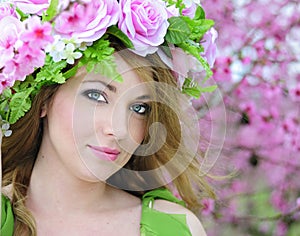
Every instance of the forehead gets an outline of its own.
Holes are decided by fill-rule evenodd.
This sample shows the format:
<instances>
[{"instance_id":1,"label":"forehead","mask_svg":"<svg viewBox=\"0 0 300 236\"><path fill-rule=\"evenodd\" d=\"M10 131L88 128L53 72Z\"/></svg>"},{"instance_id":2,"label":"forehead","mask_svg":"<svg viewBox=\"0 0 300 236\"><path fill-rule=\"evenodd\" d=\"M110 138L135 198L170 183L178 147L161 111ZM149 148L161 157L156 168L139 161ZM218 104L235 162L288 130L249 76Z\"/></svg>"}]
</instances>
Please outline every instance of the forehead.
<instances>
[{"instance_id":1,"label":"forehead","mask_svg":"<svg viewBox=\"0 0 300 236\"><path fill-rule=\"evenodd\" d=\"M122 82L115 81L113 78L109 78L104 76L100 73L92 72L87 73L86 68L82 67L79 68L75 77L67 81L68 82L62 86L71 88L78 88L82 86L97 86L97 87L106 85L107 88L114 88L110 90L116 93L124 93L125 91L150 93L149 92L148 86L145 82L150 80L152 76L149 68L150 67L140 63L136 63L136 61L130 61L128 64L121 56L117 55L115 57L115 62L117 66L117 71L121 76L123 80ZM147 79L144 77L148 77Z\"/></svg>"},{"instance_id":2,"label":"forehead","mask_svg":"<svg viewBox=\"0 0 300 236\"><path fill-rule=\"evenodd\" d=\"M68 93L67 90L71 93L79 93L78 89L83 88L88 86L89 88L94 87L100 89L106 89L103 84L109 85L115 88L115 92L118 94L126 92L130 94L138 93L140 97L140 95L146 94L150 95L150 90L153 92L148 83L145 83L153 80L151 70L149 65L144 58L138 58L129 53L121 53L114 54L118 73L122 76L123 82L118 82L113 80L113 78L109 78L104 76L100 73L92 72L87 73L86 68L81 66L74 77L69 79L66 83L61 86L59 90L64 90L64 93Z\"/></svg>"}]
</instances>

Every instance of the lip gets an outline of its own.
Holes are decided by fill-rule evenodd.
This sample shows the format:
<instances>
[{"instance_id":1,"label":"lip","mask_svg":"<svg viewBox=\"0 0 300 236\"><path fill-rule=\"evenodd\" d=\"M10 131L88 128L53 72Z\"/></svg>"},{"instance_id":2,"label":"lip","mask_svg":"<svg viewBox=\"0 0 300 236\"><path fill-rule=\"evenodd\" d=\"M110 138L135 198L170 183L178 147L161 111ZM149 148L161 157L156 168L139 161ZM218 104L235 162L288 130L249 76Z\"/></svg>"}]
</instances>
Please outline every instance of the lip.
<instances>
[{"instance_id":1,"label":"lip","mask_svg":"<svg viewBox=\"0 0 300 236\"><path fill-rule=\"evenodd\" d=\"M88 146L91 150L95 156L102 160L109 161L115 161L120 153L121 152L116 149L112 149L107 147L103 147L88 145Z\"/></svg>"}]
</instances>

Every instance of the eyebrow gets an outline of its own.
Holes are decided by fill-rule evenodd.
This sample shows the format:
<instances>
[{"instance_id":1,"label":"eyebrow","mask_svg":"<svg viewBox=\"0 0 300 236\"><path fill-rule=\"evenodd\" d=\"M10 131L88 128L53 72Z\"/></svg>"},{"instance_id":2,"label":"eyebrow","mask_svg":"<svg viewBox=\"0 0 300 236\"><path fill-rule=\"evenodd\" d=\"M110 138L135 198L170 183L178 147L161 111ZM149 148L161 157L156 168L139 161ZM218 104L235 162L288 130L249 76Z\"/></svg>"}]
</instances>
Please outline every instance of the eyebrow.
<instances>
[{"instance_id":1,"label":"eyebrow","mask_svg":"<svg viewBox=\"0 0 300 236\"><path fill-rule=\"evenodd\" d=\"M106 87L111 91L115 93L116 93L117 89L116 87L105 82L100 80L84 80L83 83L89 83L87 82L96 83L100 83ZM149 95L142 95L137 97L136 96L135 100L146 100L151 99L151 96Z\"/></svg>"},{"instance_id":2,"label":"eyebrow","mask_svg":"<svg viewBox=\"0 0 300 236\"><path fill-rule=\"evenodd\" d=\"M115 93L117 90L117 88L116 87L105 82L100 80L86 80L82 82L85 83L89 82L93 83L97 82L95 83L100 83L106 87L111 91Z\"/></svg>"},{"instance_id":3,"label":"eyebrow","mask_svg":"<svg viewBox=\"0 0 300 236\"><path fill-rule=\"evenodd\" d=\"M137 96L136 100L146 100L151 99L151 96L149 95L143 95L138 97Z\"/></svg>"}]
</instances>

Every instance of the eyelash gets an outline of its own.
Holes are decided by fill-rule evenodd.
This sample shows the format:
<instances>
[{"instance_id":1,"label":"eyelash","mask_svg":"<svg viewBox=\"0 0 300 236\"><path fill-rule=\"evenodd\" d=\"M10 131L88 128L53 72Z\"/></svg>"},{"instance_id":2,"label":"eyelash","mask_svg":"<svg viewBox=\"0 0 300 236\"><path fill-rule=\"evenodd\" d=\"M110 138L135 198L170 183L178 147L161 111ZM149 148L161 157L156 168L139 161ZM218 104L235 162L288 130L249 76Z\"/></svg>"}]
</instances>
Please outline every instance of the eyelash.
<instances>
[{"instance_id":1,"label":"eyelash","mask_svg":"<svg viewBox=\"0 0 300 236\"><path fill-rule=\"evenodd\" d=\"M150 105L146 104L147 103L143 103L141 104L132 104L134 105L130 106L130 110L131 110L139 115L140 115L144 116L149 114L151 110L151 109ZM137 108L135 107L144 108L144 111L140 113L138 110L137 112L135 108Z\"/></svg>"},{"instance_id":2,"label":"eyelash","mask_svg":"<svg viewBox=\"0 0 300 236\"><path fill-rule=\"evenodd\" d=\"M90 90L84 91L83 94L84 95L89 99L95 101L99 103L108 103L106 96L106 95L103 91L99 90L92 89ZM129 109L139 115L144 116L148 115L150 113L151 109L150 105L149 105L145 103L137 103L132 105L131 105ZM99 96L95 97L94 97L92 96L96 94ZM138 111L142 108L143 108L143 110L142 112ZM137 107L138 109L138 110L136 109ZM100 100L98 99L101 98Z\"/></svg>"},{"instance_id":3,"label":"eyelash","mask_svg":"<svg viewBox=\"0 0 300 236\"><path fill-rule=\"evenodd\" d=\"M106 95L103 91L92 89L93 90L88 90L82 93L89 99L100 103L108 103L106 96ZM93 95L96 95L97 93L98 97L93 97ZM98 99L101 98L100 100Z\"/></svg>"}]
</instances>

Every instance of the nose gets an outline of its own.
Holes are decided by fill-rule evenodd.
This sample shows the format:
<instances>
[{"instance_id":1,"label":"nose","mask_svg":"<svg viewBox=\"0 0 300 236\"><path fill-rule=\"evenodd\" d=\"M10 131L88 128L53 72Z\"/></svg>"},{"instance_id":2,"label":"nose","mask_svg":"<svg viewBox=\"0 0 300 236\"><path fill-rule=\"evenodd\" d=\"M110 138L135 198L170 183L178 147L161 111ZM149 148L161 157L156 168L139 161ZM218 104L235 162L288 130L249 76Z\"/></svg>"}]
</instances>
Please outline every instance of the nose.
<instances>
[{"instance_id":1,"label":"nose","mask_svg":"<svg viewBox=\"0 0 300 236\"><path fill-rule=\"evenodd\" d=\"M112 136L118 140L121 140L125 138L128 134L128 118L125 109L118 109L118 107L113 107L115 108L111 109L103 114L102 113L103 118L101 124L103 135L108 136Z\"/></svg>"}]
</instances>

